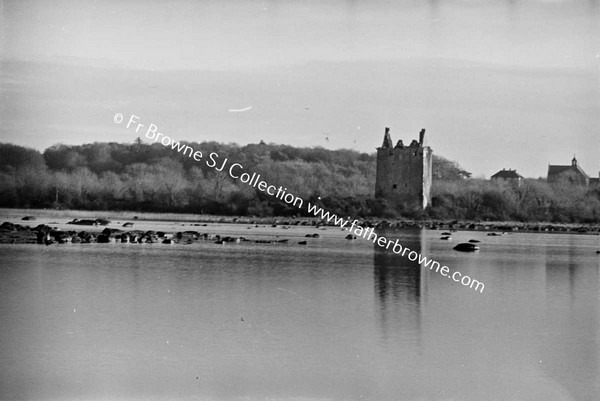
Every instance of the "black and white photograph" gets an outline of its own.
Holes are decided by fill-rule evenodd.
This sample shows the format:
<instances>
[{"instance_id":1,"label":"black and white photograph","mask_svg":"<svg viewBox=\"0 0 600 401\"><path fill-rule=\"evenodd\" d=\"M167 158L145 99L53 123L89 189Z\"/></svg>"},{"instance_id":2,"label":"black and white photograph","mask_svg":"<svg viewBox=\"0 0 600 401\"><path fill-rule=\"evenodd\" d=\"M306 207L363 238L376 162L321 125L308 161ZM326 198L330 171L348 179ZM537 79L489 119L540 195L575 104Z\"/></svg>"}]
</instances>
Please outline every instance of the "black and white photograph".
<instances>
[{"instance_id":1,"label":"black and white photograph","mask_svg":"<svg viewBox=\"0 0 600 401\"><path fill-rule=\"evenodd\" d=\"M0 0L0 401L600 401L600 0Z\"/></svg>"}]
</instances>

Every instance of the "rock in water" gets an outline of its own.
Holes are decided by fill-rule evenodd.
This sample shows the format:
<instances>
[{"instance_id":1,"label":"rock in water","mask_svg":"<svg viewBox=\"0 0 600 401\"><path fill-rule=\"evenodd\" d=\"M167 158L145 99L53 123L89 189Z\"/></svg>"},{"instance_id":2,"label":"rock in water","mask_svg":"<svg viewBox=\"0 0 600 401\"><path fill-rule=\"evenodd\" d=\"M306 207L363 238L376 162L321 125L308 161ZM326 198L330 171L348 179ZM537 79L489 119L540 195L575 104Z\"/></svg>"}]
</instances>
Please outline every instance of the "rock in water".
<instances>
[{"instance_id":1,"label":"rock in water","mask_svg":"<svg viewBox=\"0 0 600 401\"><path fill-rule=\"evenodd\" d=\"M457 245L453 248L453 249L457 251L466 252L473 252L479 250L479 247L472 243L461 243Z\"/></svg>"}]
</instances>

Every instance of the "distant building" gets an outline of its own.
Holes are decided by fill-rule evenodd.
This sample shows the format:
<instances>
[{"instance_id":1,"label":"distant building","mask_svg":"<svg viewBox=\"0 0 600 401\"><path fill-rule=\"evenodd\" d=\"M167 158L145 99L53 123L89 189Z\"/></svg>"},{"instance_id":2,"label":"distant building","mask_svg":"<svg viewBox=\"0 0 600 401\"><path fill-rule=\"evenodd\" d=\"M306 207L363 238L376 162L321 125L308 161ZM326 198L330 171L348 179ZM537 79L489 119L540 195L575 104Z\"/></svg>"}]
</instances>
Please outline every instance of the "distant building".
<instances>
[{"instance_id":1,"label":"distant building","mask_svg":"<svg viewBox=\"0 0 600 401\"><path fill-rule=\"evenodd\" d=\"M548 172L547 183L559 183L561 182L584 186L594 186L599 184L599 178L590 178L582 169L578 164L576 157L574 156L570 165L548 165Z\"/></svg>"},{"instance_id":2,"label":"distant building","mask_svg":"<svg viewBox=\"0 0 600 401\"><path fill-rule=\"evenodd\" d=\"M432 149L424 144L425 134L425 129L420 130L419 141L413 140L409 146L405 146L400 139L394 147L388 128L386 127L382 146L377 149L377 164L375 196L406 205L424 209L431 204L432 164Z\"/></svg>"},{"instance_id":3,"label":"distant building","mask_svg":"<svg viewBox=\"0 0 600 401\"><path fill-rule=\"evenodd\" d=\"M518 174L516 170L506 169L502 169L502 170L491 176L491 180L497 183L506 183L517 186L520 186L525 177Z\"/></svg>"}]
</instances>

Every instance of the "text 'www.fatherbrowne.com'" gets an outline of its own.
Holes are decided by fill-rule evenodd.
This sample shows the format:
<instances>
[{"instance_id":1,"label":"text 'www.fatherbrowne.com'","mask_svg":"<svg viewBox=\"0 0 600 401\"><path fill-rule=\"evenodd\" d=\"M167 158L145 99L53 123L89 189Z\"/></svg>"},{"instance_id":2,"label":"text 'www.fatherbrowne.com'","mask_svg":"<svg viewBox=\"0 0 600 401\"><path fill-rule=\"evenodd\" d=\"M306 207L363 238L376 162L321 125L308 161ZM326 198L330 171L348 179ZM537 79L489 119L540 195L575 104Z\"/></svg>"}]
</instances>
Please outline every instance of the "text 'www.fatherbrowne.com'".
<instances>
[{"instance_id":1,"label":"text 'www.fatherbrowne.com'","mask_svg":"<svg viewBox=\"0 0 600 401\"><path fill-rule=\"evenodd\" d=\"M373 227L369 227L365 228L357 224L359 220L349 220L341 218L336 215L324 210L318 206L308 202L308 212L321 219L336 225L349 231L355 235L371 241L381 247L387 249L391 248L394 253L407 257L411 261L417 261L422 266L438 273L462 285L483 293L485 287L484 283L470 277L466 275L462 275L458 270L451 273L450 268L432 259L426 257L415 251L401 245L398 240L392 241L381 235L378 235Z\"/></svg>"},{"instance_id":2,"label":"text 'www.fatherbrowne.com'","mask_svg":"<svg viewBox=\"0 0 600 401\"><path fill-rule=\"evenodd\" d=\"M230 162L228 158L222 159L215 151L205 155L199 150L195 149L186 143L178 141L159 131L155 124L146 125L140 121L140 117L132 114L127 121L122 113L116 113L113 119L116 124L120 124L126 120L126 129L134 129L136 133L143 133L145 137L172 149L183 155L193 159L198 162L204 161L207 166L219 172L226 171L234 179L277 198L292 206L302 210L306 203L308 213L324 221L334 224L351 232L356 236L369 240L381 247L387 249L391 248L394 253L407 257L411 261L417 261L422 266L449 278L453 281L482 293L485 287L483 283L457 271L451 273L450 268L439 263L401 245L398 240L392 241L383 236L376 234L373 227L365 228L357 224L359 220L344 219L304 200L288 191L287 187L272 185L262 180L259 174L246 172L241 164Z\"/></svg>"}]
</instances>

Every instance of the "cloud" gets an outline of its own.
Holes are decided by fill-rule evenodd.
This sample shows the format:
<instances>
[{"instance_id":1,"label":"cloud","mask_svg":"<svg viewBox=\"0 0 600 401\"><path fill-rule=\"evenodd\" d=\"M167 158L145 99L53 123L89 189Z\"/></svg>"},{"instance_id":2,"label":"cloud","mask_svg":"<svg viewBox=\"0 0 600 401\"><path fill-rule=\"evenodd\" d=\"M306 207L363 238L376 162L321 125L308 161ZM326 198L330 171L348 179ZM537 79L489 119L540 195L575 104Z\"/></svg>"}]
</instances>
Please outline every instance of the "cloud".
<instances>
[{"instance_id":1,"label":"cloud","mask_svg":"<svg viewBox=\"0 0 600 401\"><path fill-rule=\"evenodd\" d=\"M246 107L241 109L230 109L227 111L232 112L244 112L252 109L252 106L248 106L250 107Z\"/></svg>"}]
</instances>

